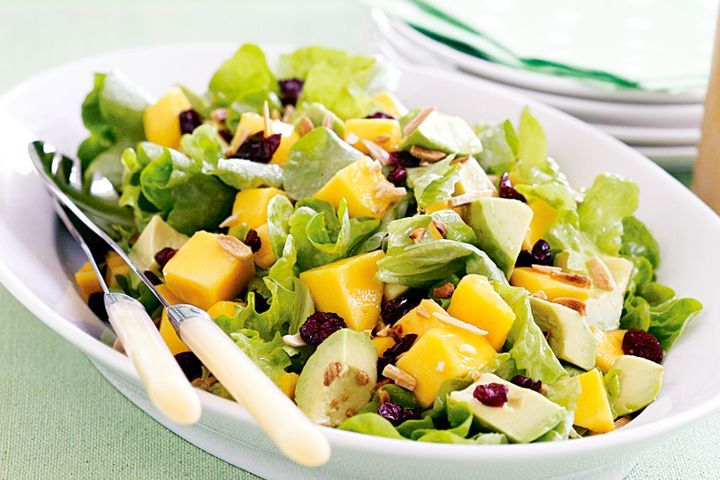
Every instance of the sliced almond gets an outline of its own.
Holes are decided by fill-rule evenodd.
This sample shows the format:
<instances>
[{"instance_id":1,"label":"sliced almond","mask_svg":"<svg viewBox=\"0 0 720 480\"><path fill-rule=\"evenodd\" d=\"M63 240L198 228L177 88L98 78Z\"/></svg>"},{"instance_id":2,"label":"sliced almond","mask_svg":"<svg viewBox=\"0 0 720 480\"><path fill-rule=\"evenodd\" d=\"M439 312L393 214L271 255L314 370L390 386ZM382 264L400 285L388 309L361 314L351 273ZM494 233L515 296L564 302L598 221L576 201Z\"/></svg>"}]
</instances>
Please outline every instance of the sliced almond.
<instances>
[{"instance_id":1,"label":"sliced almond","mask_svg":"<svg viewBox=\"0 0 720 480\"><path fill-rule=\"evenodd\" d=\"M398 200L404 196L407 192L404 187L396 187L391 183L387 181L384 181L377 184L374 193L374 197L380 199L386 200L392 202Z\"/></svg>"},{"instance_id":2,"label":"sliced almond","mask_svg":"<svg viewBox=\"0 0 720 480\"><path fill-rule=\"evenodd\" d=\"M299 121L297 128L298 132L301 137L305 135L315 128L315 127L311 119L307 116L303 116Z\"/></svg>"},{"instance_id":3,"label":"sliced almond","mask_svg":"<svg viewBox=\"0 0 720 480\"><path fill-rule=\"evenodd\" d=\"M554 272L562 272L562 268L561 267L545 265L536 264L532 264L531 267L534 270L548 275Z\"/></svg>"},{"instance_id":4,"label":"sliced almond","mask_svg":"<svg viewBox=\"0 0 720 480\"><path fill-rule=\"evenodd\" d=\"M548 296L547 295L543 290L540 290L531 294L531 297L538 298L544 300L548 300Z\"/></svg>"},{"instance_id":5,"label":"sliced almond","mask_svg":"<svg viewBox=\"0 0 720 480\"><path fill-rule=\"evenodd\" d=\"M119 338L116 338L112 346L113 349L123 354L125 354L126 353L124 348Z\"/></svg>"},{"instance_id":6,"label":"sliced almond","mask_svg":"<svg viewBox=\"0 0 720 480\"><path fill-rule=\"evenodd\" d=\"M284 107L284 112L281 120L286 123L289 123L293 116L295 112L295 108L293 105L289 104Z\"/></svg>"},{"instance_id":7,"label":"sliced almond","mask_svg":"<svg viewBox=\"0 0 720 480\"><path fill-rule=\"evenodd\" d=\"M586 314L586 304L583 302L577 299L569 297L557 297L552 300L552 302L562 305L578 312L579 314L584 315Z\"/></svg>"},{"instance_id":8,"label":"sliced almond","mask_svg":"<svg viewBox=\"0 0 720 480\"><path fill-rule=\"evenodd\" d=\"M351 144L349 145L354 145L360 141L360 139L357 135L352 132L351 132L346 135L345 139L346 143Z\"/></svg>"},{"instance_id":9,"label":"sliced almond","mask_svg":"<svg viewBox=\"0 0 720 480\"><path fill-rule=\"evenodd\" d=\"M421 240L424 236L427 230L426 228L422 227L416 227L409 235L409 237L416 243Z\"/></svg>"},{"instance_id":10,"label":"sliced almond","mask_svg":"<svg viewBox=\"0 0 720 480\"><path fill-rule=\"evenodd\" d=\"M238 219L238 214L233 214L229 216L219 225L220 228L224 228L234 226L235 223Z\"/></svg>"},{"instance_id":11,"label":"sliced almond","mask_svg":"<svg viewBox=\"0 0 720 480\"><path fill-rule=\"evenodd\" d=\"M415 388L417 383L415 378L408 373L392 364L387 364L382 371L382 375L392 380L399 386L408 390L413 391Z\"/></svg>"},{"instance_id":12,"label":"sliced almond","mask_svg":"<svg viewBox=\"0 0 720 480\"><path fill-rule=\"evenodd\" d=\"M210 117L213 122L219 124L224 124L227 118L228 113L226 108L219 108L211 111L210 113Z\"/></svg>"},{"instance_id":13,"label":"sliced almond","mask_svg":"<svg viewBox=\"0 0 720 480\"><path fill-rule=\"evenodd\" d=\"M329 113L325 114L322 120L322 126L327 128L332 129L334 124L334 118L333 114Z\"/></svg>"},{"instance_id":14,"label":"sliced almond","mask_svg":"<svg viewBox=\"0 0 720 480\"><path fill-rule=\"evenodd\" d=\"M446 313L437 312L433 312L433 316L434 316L443 322L450 325L470 332L475 334L482 335L487 335L488 332L479 328L474 325L468 323L458 319Z\"/></svg>"},{"instance_id":15,"label":"sliced almond","mask_svg":"<svg viewBox=\"0 0 720 480\"><path fill-rule=\"evenodd\" d=\"M632 419L633 418L628 415L627 415L617 419L614 423L615 429L621 428L622 427L628 424Z\"/></svg>"},{"instance_id":16,"label":"sliced almond","mask_svg":"<svg viewBox=\"0 0 720 480\"><path fill-rule=\"evenodd\" d=\"M380 134L375 137L374 140L375 143L380 144L388 142L391 140L391 136L387 134Z\"/></svg>"},{"instance_id":17,"label":"sliced almond","mask_svg":"<svg viewBox=\"0 0 720 480\"><path fill-rule=\"evenodd\" d=\"M379 162L383 165L388 165L389 161L389 153L377 144L369 140L361 139L360 142L364 145L371 157L375 160Z\"/></svg>"},{"instance_id":18,"label":"sliced almond","mask_svg":"<svg viewBox=\"0 0 720 480\"><path fill-rule=\"evenodd\" d=\"M416 307L415 311L417 315L423 318L429 318L430 316L430 314L424 307L420 306L418 307Z\"/></svg>"},{"instance_id":19,"label":"sliced almond","mask_svg":"<svg viewBox=\"0 0 720 480\"><path fill-rule=\"evenodd\" d=\"M433 290L433 296L437 298L444 299L450 298L453 294L455 289L454 283L448 282L437 287Z\"/></svg>"},{"instance_id":20,"label":"sliced almond","mask_svg":"<svg viewBox=\"0 0 720 480\"><path fill-rule=\"evenodd\" d=\"M292 335L285 335L281 338L285 344L292 347L302 347L308 344L304 341L299 333Z\"/></svg>"},{"instance_id":21,"label":"sliced almond","mask_svg":"<svg viewBox=\"0 0 720 480\"><path fill-rule=\"evenodd\" d=\"M281 117L280 112L278 109L274 108L270 113L270 119L275 120L279 120Z\"/></svg>"},{"instance_id":22,"label":"sliced almond","mask_svg":"<svg viewBox=\"0 0 720 480\"><path fill-rule=\"evenodd\" d=\"M415 157L422 161L430 163L434 163L446 157L447 153L438 150L434 150L414 145L410 149L410 154Z\"/></svg>"},{"instance_id":23,"label":"sliced almond","mask_svg":"<svg viewBox=\"0 0 720 480\"><path fill-rule=\"evenodd\" d=\"M470 157L468 156L462 156L454 158L450 163L452 164L463 163L465 163Z\"/></svg>"},{"instance_id":24,"label":"sliced almond","mask_svg":"<svg viewBox=\"0 0 720 480\"><path fill-rule=\"evenodd\" d=\"M477 354L477 350L473 345L466 343L461 343L458 348L458 351L465 354L470 355L475 355Z\"/></svg>"},{"instance_id":25,"label":"sliced almond","mask_svg":"<svg viewBox=\"0 0 720 480\"><path fill-rule=\"evenodd\" d=\"M604 261L599 257L596 256L587 261L588 272L594 286L606 291L612 291L617 287L615 280Z\"/></svg>"},{"instance_id":26,"label":"sliced almond","mask_svg":"<svg viewBox=\"0 0 720 480\"><path fill-rule=\"evenodd\" d=\"M267 101L265 101L263 107L263 130L265 138L271 136L271 127L269 110L269 106Z\"/></svg>"},{"instance_id":27,"label":"sliced almond","mask_svg":"<svg viewBox=\"0 0 720 480\"><path fill-rule=\"evenodd\" d=\"M554 279L559 281L577 286L581 288L590 288L592 284L591 278L580 274L570 273L559 271L550 272L550 277Z\"/></svg>"},{"instance_id":28,"label":"sliced almond","mask_svg":"<svg viewBox=\"0 0 720 480\"><path fill-rule=\"evenodd\" d=\"M448 200L448 205L451 207L456 207L468 204L476 200L483 198L491 197L494 192L490 189L485 189L487 190L482 190L464 194L453 197Z\"/></svg>"},{"instance_id":29,"label":"sliced almond","mask_svg":"<svg viewBox=\"0 0 720 480\"><path fill-rule=\"evenodd\" d=\"M371 165L367 168L370 172L375 173L379 172L382 170L382 166L380 162L376 161L373 161Z\"/></svg>"},{"instance_id":30,"label":"sliced almond","mask_svg":"<svg viewBox=\"0 0 720 480\"><path fill-rule=\"evenodd\" d=\"M375 336L378 337L386 337L388 336L391 329L392 329L392 325L387 325L385 326L379 330L377 332Z\"/></svg>"},{"instance_id":31,"label":"sliced almond","mask_svg":"<svg viewBox=\"0 0 720 480\"><path fill-rule=\"evenodd\" d=\"M408 135L421 125L422 123L435 109L434 107L426 107L419 112L403 129L403 134Z\"/></svg>"},{"instance_id":32,"label":"sliced almond","mask_svg":"<svg viewBox=\"0 0 720 480\"><path fill-rule=\"evenodd\" d=\"M218 234L216 238L219 245L227 252L231 255L239 259L252 258L253 254L252 250L246 245L234 236L222 234Z\"/></svg>"}]
</instances>

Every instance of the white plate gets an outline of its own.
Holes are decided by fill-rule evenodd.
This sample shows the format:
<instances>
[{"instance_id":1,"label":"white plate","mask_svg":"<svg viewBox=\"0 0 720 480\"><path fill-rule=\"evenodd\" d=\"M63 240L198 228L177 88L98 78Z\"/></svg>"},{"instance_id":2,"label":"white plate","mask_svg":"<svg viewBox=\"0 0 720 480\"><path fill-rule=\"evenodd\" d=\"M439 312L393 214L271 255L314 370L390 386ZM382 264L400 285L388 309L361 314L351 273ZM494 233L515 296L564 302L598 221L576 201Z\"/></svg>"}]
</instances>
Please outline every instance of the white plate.
<instances>
[{"instance_id":1,"label":"white plate","mask_svg":"<svg viewBox=\"0 0 720 480\"><path fill-rule=\"evenodd\" d=\"M569 78L516 69L484 60L462 52L423 34L401 21L390 19L380 10L373 10L373 17L380 30L386 35L393 31L411 41L419 48L438 56L467 72L505 84L560 95L614 102L646 103L657 104L686 104L701 103L704 98L704 92L693 92L678 94L671 94L634 90L610 90L594 88Z\"/></svg>"},{"instance_id":2,"label":"white plate","mask_svg":"<svg viewBox=\"0 0 720 480\"><path fill-rule=\"evenodd\" d=\"M626 143L634 145L657 146L679 146L694 145L699 142L700 134L699 128L665 128L643 127L616 125L610 125L593 123L593 126L618 139Z\"/></svg>"},{"instance_id":3,"label":"white plate","mask_svg":"<svg viewBox=\"0 0 720 480\"><path fill-rule=\"evenodd\" d=\"M59 236L51 207L26 155L27 142L40 137L71 154L86 133L80 124L79 107L92 82L92 72L118 68L157 96L178 81L201 90L218 64L235 50L233 45L201 45L197 44L132 50L106 54L61 66L23 83L0 100L0 280L25 305L51 328L89 356L104 376L136 404L184 438L219 457L265 477L304 479L327 478L376 479L379 471L383 477L396 479L485 477L490 478L623 478L642 453L663 437L715 410L720 404L720 351L717 347L720 323L714 321L720 314L720 283L713 270L702 265L720 265L720 220L704 204L661 169L631 149L596 130L564 114L491 84L452 73L411 67L403 68L399 96L411 105L433 105L474 122L517 117L527 103L547 131L551 151L576 186L588 186L598 172L611 171L627 176L641 185L640 217L650 225L664 251L660 278L672 284L681 295L693 295L705 302L705 312L692 322L667 359L665 384L658 400L626 427L616 432L567 442L522 445L466 446L415 443L323 429L333 448L332 462L317 470L295 466L279 454L240 405L202 392L203 414L200 424L187 428L169 424L150 406L128 359L99 340L102 327L80 300L67 273L78 264L77 249L63 236ZM273 58L278 48L266 49Z\"/></svg>"}]
</instances>

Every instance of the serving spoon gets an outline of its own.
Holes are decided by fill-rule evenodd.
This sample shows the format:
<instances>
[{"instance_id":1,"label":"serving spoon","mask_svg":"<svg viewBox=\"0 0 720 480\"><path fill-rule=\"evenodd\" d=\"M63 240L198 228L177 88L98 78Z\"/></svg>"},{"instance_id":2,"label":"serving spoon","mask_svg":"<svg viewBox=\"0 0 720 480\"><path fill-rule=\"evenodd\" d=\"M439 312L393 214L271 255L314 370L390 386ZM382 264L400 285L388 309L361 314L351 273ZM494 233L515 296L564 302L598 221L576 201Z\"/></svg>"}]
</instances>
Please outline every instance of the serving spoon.
<instances>
[{"instance_id":1,"label":"serving spoon","mask_svg":"<svg viewBox=\"0 0 720 480\"><path fill-rule=\"evenodd\" d=\"M78 219L85 226L120 256L148 288L166 310L171 324L180 338L222 384L235 399L245 407L281 451L292 460L304 466L318 466L328 462L330 455L329 443L319 430L298 408L222 330L204 310L189 304L170 305L114 239L112 230L106 231L92 220L92 205L86 205L87 214L69 196L72 192L71 184L57 183L50 177L53 165L69 170L74 161L59 154L55 148L37 140L29 145L29 154L49 193ZM129 353L143 381L156 379L144 376L141 369L146 369L153 365L144 363L138 368L135 358L143 362L148 362L150 358L137 353L145 343L126 345L124 340L133 341L136 337L123 339L116 330L127 351L136 353L134 357ZM120 316L132 315L129 302L116 302L121 306ZM156 330L150 335L159 335Z\"/></svg>"}]
</instances>

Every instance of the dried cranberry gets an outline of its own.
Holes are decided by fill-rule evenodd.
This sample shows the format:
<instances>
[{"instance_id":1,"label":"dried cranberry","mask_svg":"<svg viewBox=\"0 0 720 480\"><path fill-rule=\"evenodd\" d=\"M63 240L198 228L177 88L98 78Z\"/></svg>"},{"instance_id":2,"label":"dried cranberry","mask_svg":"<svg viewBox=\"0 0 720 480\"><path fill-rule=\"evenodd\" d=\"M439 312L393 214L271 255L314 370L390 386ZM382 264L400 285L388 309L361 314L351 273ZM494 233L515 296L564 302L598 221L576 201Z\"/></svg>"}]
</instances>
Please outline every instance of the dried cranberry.
<instances>
[{"instance_id":1,"label":"dried cranberry","mask_svg":"<svg viewBox=\"0 0 720 480\"><path fill-rule=\"evenodd\" d=\"M381 318L386 325L392 325L420 303L423 297L422 291L418 289L410 289L391 300L384 303L381 312Z\"/></svg>"},{"instance_id":2,"label":"dried cranberry","mask_svg":"<svg viewBox=\"0 0 720 480\"><path fill-rule=\"evenodd\" d=\"M254 308L257 313L262 313L268 310L270 305L267 301L264 296L257 292L255 292L254 299Z\"/></svg>"},{"instance_id":3,"label":"dried cranberry","mask_svg":"<svg viewBox=\"0 0 720 480\"><path fill-rule=\"evenodd\" d=\"M381 358L378 359L378 373L381 373L386 366L395 362L400 355L408 351L412 346L417 338L417 334L409 334L395 339L395 344L384 352Z\"/></svg>"},{"instance_id":4,"label":"dried cranberry","mask_svg":"<svg viewBox=\"0 0 720 480\"><path fill-rule=\"evenodd\" d=\"M393 116L383 112L378 111L366 116L365 118L370 119L395 119L397 118Z\"/></svg>"},{"instance_id":5,"label":"dried cranberry","mask_svg":"<svg viewBox=\"0 0 720 480\"><path fill-rule=\"evenodd\" d=\"M622 346L623 352L628 355L633 355L647 359L657 363L661 363L663 359L664 353L657 339L649 333L642 330L634 329L629 329L623 337Z\"/></svg>"},{"instance_id":6,"label":"dried cranberry","mask_svg":"<svg viewBox=\"0 0 720 480\"><path fill-rule=\"evenodd\" d=\"M263 131L249 136L232 156L234 158L242 158L261 163L269 163L273 155L280 145L281 138L281 134L275 134L265 137Z\"/></svg>"},{"instance_id":7,"label":"dried cranberry","mask_svg":"<svg viewBox=\"0 0 720 480\"><path fill-rule=\"evenodd\" d=\"M152 285L156 286L161 284L162 282L157 275L153 272L149 270L143 272L143 273L147 279Z\"/></svg>"},{"instance_id":8,"label":"dried cranberry","mask_svg":"<svg viewBox=\"0 0 720 480\"><path fill-rule=\"evenodd\" d=\"M539 265L552 265L552 258L550 245L545 240L539 239L533 246L531 251L523 250L520 253L516 261L516 267L526 267L534 264Z\"/></svg>"},{"instance_id":9,"label":"dried cranberry","mask_svg":"<svg viewBox=\"0 0 720 480\"><path fill-rule=\"evenodd\" d=\"M198 112L191 108L187 110L183 111L179 114L180 129L183 134L189 133L193 132L195 128L199 127L202 123L203 119Z\"/></svg>"},{"instance_id":10,"label":"dried cranberry","mask_svg":"<svg viewBox=\"0 0 720 480\"><path fill-rule=\"evenodd\" d=\"M309 316L300 328L300 336L306 343L317 346L332 334L341 329L347 327L346 323L340 316L335 313L329 312L316 312Z\"/></svg>"},{"instance_id":11,"label":"dried cranberry","mask_svg":"<svg viewBox=\"0 0 720 480\"><path fill-rule=\"evenodd\" d=\"M229 130L225 129L221 129L218 133L223 139L226 143L230 144L232 140L233 136L233 135Z\"/></svg>"},{"instance_id":12,"label":"dried cranberry","mask_svg":"<svg viewBox=\"0 0 720 480\"><path fill-rule=\"evenodd\" d=\"M88 302L88 306L93 313L100 319L105 322L109 321L107 313L105 306L104 297L104 292L95 292L89 295Z\"/></svg>"},{"instance_id":13,"label":"dried cranberry","mask_svg":"<svg viewBox=\"0 0 720 480\"><path fill-rule=\"evenodd\" d=\"M516 375L511 379L511 383L512 383L518 386L539 392L542 386L542 382L539 380L534 380L528 377L520 375Z\"/></svg>"},{"instance_id":14,"label":"dried cranberry","mask_svg":"<svg viewBox=\"0 0 720 480\"><path fill-rule=\"evenodd\" d=\"M396 403L388 401L385 401L378 406L377 413L384 418L388 420L395 425L397 425L406 420L419 418L420 414L420 409L407 409Z\"/></svg>"},{"instance_id":15,"label":"dried cranberry","mask_svg":"<svg viewBox=\"0 0 720 480\"><path fill-rule=\"evenodd\" d=\"M500 407L507 403L507 395L509 390L507 386L497 383L489 383L487 384L482 384L477 386L473 392L473 396L484 405L494 407Z\"/></svg>"},{"instance_id":16,"label":"dried cranberry","mask_svg":"<svg viewBox=\"0 0 720 480\"><path fill-rule=\"evenodd\" d=\"M387 178L390 182L397 186L403 186L407 178L407 171L405 167L400 166L396 166L388 173Z\"/></svg>"},{"instance_id":17,"label":"dried cranberry","mask_svg":"<svg viewBox=\"0 0 720 480\"><path fill-rule=\"evenodd\" d=\"M177 250L169 247L165 247L156 253L154 257L161 269L167 264L172 257L176 254Z\"/></svg>"},{"instance_id":18,"label":"dried cranberry","mask_svg":"<svg viewBox=\"0 0 720 480\"><path fill-rule=\"evenodd\" d=\"M303 87L303 80L296 78L289 78L291 79L279 80L278 82L281 92L281 101L283 105L296 105L299 96Z\"/></svg>"},{"instance_id":19,"label":"dried cranberry","mask_svg":"<svg viewBox=\"0 0 720 480\"><path fill-rule=\"evenodd\" d=\"M175 355L175 359L189 381L192 381L202 376L202 364L198 358L194 353L187 351Z\"/></svg>"},{"instance_id":20,"label":"dried cranberry","mask_svg":"<svg viewBox=\"0 0 720 480\"><path fill-rule=\"evenodd\" d=\"M419 166L421 160L413 156L409 152L403 151L399 151L397 152L390 152L388 159L388 164L391 166L400 166L408 168L415 167Z\"/></svg>"},{"instance_id":21,"label":"dried cranberry","mask_svg":"<svg viewBox=\"0 0 720 480\"><path fill-rule=\"evenodd\" d=\"M499 197L501 198L518 200L525 203L527 202L525 196L520 193L513 187L511 182L509 178L509 174L507 173L503 173L499 182Z\"/></svg>"},{"instance_id":22,"label":"dried cranberry","mask_svg":"<svg viewBox=\"0 0 720 480\"><path fill-rule=\"evenodd\" d=\"M253 252L257 252L261 249L262 243L261 239L258 234L256 230L252 229L249 229L245 236L243 243L249 247Z\"/></svg>"}]
</instances>

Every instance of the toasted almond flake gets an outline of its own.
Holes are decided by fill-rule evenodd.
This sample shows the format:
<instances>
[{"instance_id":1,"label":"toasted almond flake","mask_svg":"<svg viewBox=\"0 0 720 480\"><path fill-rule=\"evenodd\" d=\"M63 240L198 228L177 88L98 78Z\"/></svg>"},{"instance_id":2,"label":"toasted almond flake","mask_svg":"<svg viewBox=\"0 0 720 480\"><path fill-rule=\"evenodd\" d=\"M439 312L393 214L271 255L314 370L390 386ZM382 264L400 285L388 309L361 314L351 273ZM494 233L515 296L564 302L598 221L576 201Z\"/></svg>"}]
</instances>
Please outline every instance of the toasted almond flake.
<instances>
[{"instance_id":1,"label":"toasted almond flake","mask_svg":"<svg viewBox=\"0 0 720 480\"><path fill-rule=\"evenodd\" d=\"M465 163L470 157L466 155L467 156L462 156L454 158L450 163L453 164L461 163Z\"/></svg>"},{"instance_id":2,"label":"toasted almond flake","mask_svg":"<svg viewBox=\"0 0 720 480\"><path fill-rule=\"evenodd\" d=\"M439 361L436 363L435 370L439 372L443 372L445 369L445 362L443 361Z\"/></svg>"},{"instance_id":3,"label":"toasted almond flake","mask_svg":"<svg viewBox=\"0 0 720 480\"><path fill-rule=\"evenodd\" d=\"M582 315L586 315L586 304L578 299L567 297L557 297L552 300L553 302L564 306L576 311Z\"/></svg>"},{"instance_id":4,"label":"toasted almond flake","mask_svg":"<svg viewBox=\"0 0 720 480\"><path fill-rule=\"evenodd\" d=\"M348 368L345 364L338 362L334 362L329 364L324 373L323 380L324 386L329 386L336 378L341 377L347 372Z\"/></svg>"},{"instance_id":5,"label":"toasted almond flake","mask_svg":"<svg viewBox=\"0 0 720 480\"><path fill-rule=\"evenodd\" d=\"M270 119L275 120L279 120L281 117L280 112L278 109L274 108L270 113Z\"/></svg>"},{"instance_id":6,"label":"toasted almond flake","mask_svg":"<svg viewBox=\"0 0 720 480\"><path fill-rule=\"evenodd\" d=\"M219 225L220 228L224 228L228 227L233 226L238 219L238 214L233 214L229 216Z\"/></svg>"},{"instance_id":7,"label":"toasted almond flake","mask_svg":"<svg viewBox=\"0 0 720 480\"><path fill-rule=\"evenodd\" d=\"M413 376L401 369L391 364L387 364L382 371L382 375L392 380L399 386L411 391L415 389L416 384L416 380Z\"/></svg>"},{"instance_id":8,"label":"toasted almond flake","mask_svg":"<svg viewBox=\"0 0 720 480\"><path fill-rule=\"evenodd\" d=\"M389 153L381 147L375 143L369 140L361 139L360 142L364 145L368 152L371 157L375 160L379 162L383 165L387 165L389 162Z\"/></svg>"},{"instance_id":9,"label":"toasted almond flake","mask_svg":"<svg viewBox=\"0 0 720 480\"><path fill-rule=\"evenodd\" d=\"M584 275L564 272L550 272L550 277L554 279L559 281L577 286L581 288L591 288L592 282L590 278Z\"/></svg>"},{"instance_id":10,"label":"toasted almond flake","mask_svg":"<svg viewBox=\"0 0 720 480\"><path fill-rule=\"evenodd\" d=\"M229 147L226 151L226 156L230 157L235 154L242 144L245 142L249 135L249 131L243 128L236 131L230 143Z\"/></svg>"},{"instance_id":11,"label":"toasted almond flake","mask_svg":"<svg viewBox=\"0 0 720 480\"><path fill-rule=\"evenodd\" d=\"M617 419L614 423L615 429L617 429L622 427L628 424L632 419L633 418L628 415L627 415Z\"/></svg>"},{"instance_id":12,"label":"toasted almond flake","mask_svg":"<svg viewBox=\"0 0 720 480\"><path fill-rule=\"evenodd\" d=\"M454 283L448 282L437 287L433 290L433 296L437 298L444 299L450 298L453 294L455 289Z\"/></svg>"},{"instance_id":13,"label":"toasted almond flake","mask_svg":"<svg viewBox=\"0 0 720 480\"><path fill-rule=\"evenodd\" d=\"M285 335L281 338L285 344L292 347L302 347L308 344L304 341L299 333L297 333L293 335Z\"/></svg>"},{"instance_id":14,"label":"toasted almond flake","mask_svg":"<svg viewBox=\"0 0 720 480\"><path fill-rule=\"evenodd\" d=\"M542 383L539 391L542 395L546 395L548 393L548 389L546 385L543 383Z\"/></svg>"},{"instance_id":15,"label":"toasted almond flake","mask_svg":"<svg viewBox=\"0 0 720 480\"><path fill-rule=\"evenodd\" d=\"M477 349L471 345L467 343L463 343L459 345L458 350L462 353L468 354L469 355L473 355L477 354Z\"/></svg>"},{"instance_id":16,"label":"toasted almond flake","mask_svg":"<svg viewBox=\"0 0 720 480\"><path fill-rule=\"evenodd\" d=\"M494 192L490 189L485 189L477 191L460 195L453 197L448 200L448 205L451 207L456 207L468 204L474 201L482 198L491 197Z\"/></svg>"},{"instance_id":17,"label":"toasted almond flake","mask_svg":"<svg viewBox=\"0 0 720 480\"><path fill-rule=\"evenodd\" d=\"M486 335L489 333L487 331L480 329L474 325L468 323L451 316L446 313L437 312L433 312L433 316L445 323L479 335Z\"/></svg>"},{"instance_id":18,"label":"toasted almond flake","mask_svg":"<svg viewBox=\"0 0 720 480\"><path fill-rule=\"evenodd\" d=\"M447 153L438 150L434 150L414 145L410 149L410 154L415 157L422 161L430 163L434 163L446 157Z\"/></svg>"},{"instance_id":19,"label":"toasted almond flake","mask_svg":"<svg viewBox=\"0 0 720 480\"><path fill-rule=\"evenodd\" d=\"M113 349L123 354L125 354L126 353L124 348L119 338L116 338L112 346Z\"/></svg>"},{"instance_id":20,"label":"toasted almond flake","mask_svg":"<svg viewBox=\"0 0 720 480\"><path fill-rule=\"evenodd\" d=\"M248 257L252 257L253 253L251 249L237 238L230 235L220 234L216 236L216 240L221 247L229 254L239 259L244 259Z\"/></svg>"},{"instance_id":21,"label":"toasted almond flake","mask_svg":"<svg viewBox=\"0 0 720 480\"><path fill-rule=\"evenodd\" d=\"M263 128L264 136L268 138L271 134L271 128L269 110L269 106L267 101L265 101L263 107Z\"/></svg>"},{"instance_id":22,"label":"toasted almond flake","mask_svg":"<svg viewBox=\"0 0 720 480\"><path fill-rule=\"evenodd\" d=\"M426 228L422 227L416 227L409 235L409 237L416 243L421 240L424 236L426 232Z\"/></svg>"},{"instance_id":23,"label":"toasted almond flake","mask_svg":"<svg viewBox=\"0 0 720 480\"><path fill-rule=\"evenodd\" d=\"M323 117L322 122L322 126L331 129L333 128L334 120L334 116L330 113L328 113Z\"/></svg>"},{"instance_id":24,"label":"toasted almond flake","mask_svg":"<svg viewBox=\"0 0 720 480\"><path fill-rule=\"evenodd\" d=\"M407 193L405 187L396 187L391 183L387 181L384 181L377 184L374 193L374 197L380 199L386 200L392 202L400 199Z\"/></svg>"},{"instance_id":25,"label":"toasted almond flake","mask_svg":"<svg viewBox=\"0 0 720 480\"><path fill-rule=\"evenodd\" d=\"M447 234L447 230L445 224L441 221L437 219L433 219L432 221L439 234L444 238L446 238Z\"/></svg>"},{"instance_id":26,"label":"toasted almond flake","mask_svg":"<svg viewBox=\"0 0 720 480\"><path fill-rule=\"evenodd\" d=\"M594 286L606 291L613 291L617 285L612 275L604 261L599 257L596 256L587 261L588 272Z\"/></svg>"},{"instance_id":27,"label":"toasted almond flake","mask_svg":"<svg viewBox=\"0 0 720 480\"><path fill-rule=\"evenodd\" d=\"M537 298L544 300L548 300L548 296L547 295L543 290L539 290L539 291L532 293L531 296Z\"/></svg>"},{"instance_id":28,"label":"toasted almond flake","mask_svg":"<svg viewBox=\"0 0 720 480\"><path fill-rule=\"evenodd\" d=\"M356 383L360 385L366 385L369 381L369 377L367 373L363 371L359 371L356 376Z\"/></svg>"},{"instance_id":29,"label":"toasted almond flake","mask_svg":"<svg viewBox=\"0 0 720 480\"><path fill-rule=\"evenodd\" d=\"M355 133L351 132L346 135L345 140L348 144L354 145L360 141L360 139Z\"/></svg>"},{"instance_id":30,"label":"toasted almond flake","mask_svg":"<svg viewBox=\"0 0 720 480\"><path fill-rule=\"evenodd\" d=\"M297 128L301 137L305 135L315 128L314 124L310 118L306 116L300 118Z\"/></svg>"},{"instance_id":31,"label":"toasted almond flake","mask_svg":"<svg viewBox=\"0 0 720 480\"><path fill-rule=\"evenodd\" d=\"M375 137L374 140L375 143L380 144L385 143L391 140L391 136L387 134L380 134Z\"/></svg>"},{"instance_id":32,"label":"toasted almond flake","mask_svg":"<svg viewBox=\"0 0 720 480\"><path fill-rule=\"evenodd\" d=\"M385 325L385 326L378 330L375 336L380 337L387 337L392 327L392 325Z\"/></svg>"},{"instance_id":33,"label":"toasted almond flake","mask_svg":"<svg viewBox=\"0 0 720 480\"><path fill-rule=\"evenodd\" d=\"M430 313L423 307L419 306L420 307L416 307L415 311L417 315L424 318L428 318L430 317Z\"/></svg>"},{"instance_id":34,"label":"toasted almond flake","mask_svg":"<svg viewBox=\"0 0 720 480\"><path fill-rule=\"evenodd\" d=\"M295 108L293 105L289 104L284 107L284 111L281 120L286 123L289 123L293 116L295 112Z\"/></svg>"},{"instance_id":35,"label":"toasted almond flake","mask_svg":"<svg viewBox=\"0 0 720 480\"><path fill-rule=\"evenodd\" d=\"M561 267L545 265L536 264L532 264L531 267L534 270L548 275L554 272L562 272L562 268Z\"/></svg>"},{"instance_id":36,"label":"toasted almond flake","mask_svg":"<svg viewBox=\"0 0 720 480\"><path fill-rule=\"evenodd\" d=\"M210 112L210 117L213 122L218 124L222 124L226 121L227 117L227 109L223 108L217 108L219 109L215 109Z\"/></svg>"},{"instance_id":37,"label":"toasted almond flake","mask_svg":"<svg viewBox=\"0 0 720 480\"><path fill-rule=\"evenodd\" d=\"M372 173L376 173L381 171L382 170L382 166L380 162L376 161L373 161L371 165L368 168L368 170Z\"/></svg>"},{"instance_id":38,"label":"toasted almond flake","mask_svg":"<svg viewBox=\"0 0 720 480\"><path fill-rule=\"evenodd\" d=\"M433 107L426 107L419 112L403 129L403 134L408 135L414 131L415 129L419 127L421 123L425 121L425 119L436 109Z\"/></svg>"}]
</instances>

